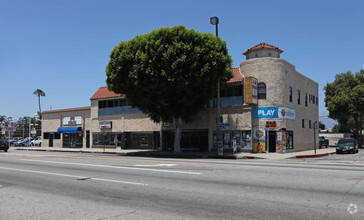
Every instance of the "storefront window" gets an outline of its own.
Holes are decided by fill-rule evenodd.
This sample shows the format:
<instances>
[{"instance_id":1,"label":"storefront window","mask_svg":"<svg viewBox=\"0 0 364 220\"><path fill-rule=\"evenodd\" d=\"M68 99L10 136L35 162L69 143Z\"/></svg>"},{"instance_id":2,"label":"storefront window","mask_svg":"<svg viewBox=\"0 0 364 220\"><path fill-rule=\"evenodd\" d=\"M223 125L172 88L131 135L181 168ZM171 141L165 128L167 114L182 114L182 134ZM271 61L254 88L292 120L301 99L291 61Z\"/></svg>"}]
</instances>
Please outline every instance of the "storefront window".
<instances>
[{"instance_id":1,"label":"storefront window","mask_svg":"<svg viewBox=\"0 0 364 220\"><path fill-rule=\"evenodd\" d=\"M82 148L83 146L83 138L82 133L63 133L63 148Z\"/></svg>"},{"instance_id":2,"label":"storefront window","mask_svg":"<svg viewBox=\"0 0 364 220\"><path fill-rule=\"evenodd\" d=\"M293 146L293 131L287 131L286 133L287 137L287 141L286 146L287 149L291 149L295 148Z\"/></svg>"},{"instance_id":3,"label":"storefront window","mask_svg":"<svg viewBox=\"0 0 364 220\"><path fill-rule=\"evenodd\" d=\"M237 147L238 151L239 151L243 149L252 149L251 136L251 131L221 131L221 135L223 143L224 149L232 149L233 147L233 143L236 142ZM213 142L213 147L217 148L217 138L216 131L214 131Z\"/></svg>"}]
</instances>

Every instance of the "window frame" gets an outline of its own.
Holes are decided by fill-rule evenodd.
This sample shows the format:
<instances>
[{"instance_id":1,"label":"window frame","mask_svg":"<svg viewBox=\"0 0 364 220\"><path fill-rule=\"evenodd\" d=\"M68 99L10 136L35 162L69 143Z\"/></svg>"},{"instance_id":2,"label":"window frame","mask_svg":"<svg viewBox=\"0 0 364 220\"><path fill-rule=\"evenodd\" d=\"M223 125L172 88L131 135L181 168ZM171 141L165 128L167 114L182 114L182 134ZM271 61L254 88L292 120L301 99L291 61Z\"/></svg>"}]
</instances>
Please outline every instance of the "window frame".
<instances>
[{"instance_id":1,"label":"window frame","mask_svg":"<svg viewBox=\"0 0 364 220\"><path fill-rule=\"evenodd\" d=\"M258 99L266 99L267 90L266 88L266 84L263 82L259 82L258 84L257 91L258 95ZM264 88L264 92L265 93L261 92ZM262 86L264 87L261 87Z\"/></svg>"}]
</instances>

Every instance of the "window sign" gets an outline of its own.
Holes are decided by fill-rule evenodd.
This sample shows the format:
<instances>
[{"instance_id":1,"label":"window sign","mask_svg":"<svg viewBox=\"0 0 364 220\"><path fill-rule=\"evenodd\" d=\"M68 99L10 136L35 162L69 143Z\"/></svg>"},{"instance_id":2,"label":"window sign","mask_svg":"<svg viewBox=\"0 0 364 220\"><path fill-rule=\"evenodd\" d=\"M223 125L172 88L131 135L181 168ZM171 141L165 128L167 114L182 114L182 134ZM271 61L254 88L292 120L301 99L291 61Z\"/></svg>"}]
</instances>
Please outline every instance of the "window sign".
<instances>
[{"instance_id":1,"label":"window sign","mask_svg":"<svg viewBox=\"0 0 364 220\"><path fill-rule=\"evenodd\" d=\"M82 116L73 116L71 117L64 117L63 120L63 124L64 126L68 126L81 125L82 123Z\"/></svg>"},{"instance_id":2,"label":"window sign","mask_svg":"<svg viewBox=\"0 0 364 220\"><path fill-rule=\"evenodd\" d=\"M100 129L111 129L112 127L112 122L110 121L103 121L99 122L99 125Z\"/></svg>"},{"instance_id":3,"label":"window sign","mask_svg":"<svg viewBox=\"0 0 364 220\"><path fill-rule=\"evenodd\" d=\"M253 151L254 153L261 152L265 152L266 150L265 142L266 136L266 131L265 126L254 126L253 129Z\"/></svg>"}]
</instances>

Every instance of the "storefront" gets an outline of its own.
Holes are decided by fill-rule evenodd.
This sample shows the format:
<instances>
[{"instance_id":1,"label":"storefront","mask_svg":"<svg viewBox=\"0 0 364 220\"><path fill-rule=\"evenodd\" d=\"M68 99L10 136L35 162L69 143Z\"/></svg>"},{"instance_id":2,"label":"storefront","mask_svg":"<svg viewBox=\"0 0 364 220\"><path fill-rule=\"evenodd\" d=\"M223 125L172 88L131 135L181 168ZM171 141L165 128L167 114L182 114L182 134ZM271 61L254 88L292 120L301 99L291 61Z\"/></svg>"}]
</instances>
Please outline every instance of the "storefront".
<instances>
[{"instance_id":1,"label":"storefront","mask_svg":"<svg viewBox=\"0 0 364 220\"><path fill-rule=\"evenodd\" d=\"M270 152L286 153L287 149L293 149L293 131L287 131L286 120L295 120L295 110L287 108L279 107L254 107L253 110L253 119L255 124L256 124L253 128L253 152L257 153Z\"/></svg>"},{"instance_id":2,"label":"storefront","mask_svg":"<svg viewBox=\"0 0 364 220\"><path fill-rule=\"evenodd\" d=\"M93 147L104 147L122 149L158 149L159 145L159 132L93 132L92 135L93 139L92 143Z\"/></svg>"},{"instance_id":3,"label":"storefront","mask_svg":"<svg viewBox=\"0 0 364 220\"><path fill-rule=\"evenodd\" d=\"M249 130L244 130L240 131L236 130L222 130L224 131L220 131L221 135L221 139L223 140L223 146L224 150L231 150L231 152L235 146L238 152L243 151L251 152L252 148L252 140L251 131ZM214 131L213 138L213 147L217 149L217 138L216 131Z\"/></svg>"},{"instance_id":4,"label":"storefront","mask_svg":"<svg viewBox=\"0 0 364 220\"><path fill-rule=\"evenodd\" d=\"M186 151L184 152L193 151L207 152L208 150L208 131L206 130L193 130L187 131L189 130L183 130L181 134L181 151ZM163 131L163 150L173 150L174 148L174 135L175 135L174 131Z\"/></svg>"},{"instance_id":5,"label":"storefront","mask_svg":"<svg viewBox=\"0 0 364 220\"><path fill-rule=\"evenodd\" d=\"M83 134L82 127L60 127L57 129L57 133L62 134L62 147L65 148L82 148L83 146Z\"/></svg>"}]
</instances>

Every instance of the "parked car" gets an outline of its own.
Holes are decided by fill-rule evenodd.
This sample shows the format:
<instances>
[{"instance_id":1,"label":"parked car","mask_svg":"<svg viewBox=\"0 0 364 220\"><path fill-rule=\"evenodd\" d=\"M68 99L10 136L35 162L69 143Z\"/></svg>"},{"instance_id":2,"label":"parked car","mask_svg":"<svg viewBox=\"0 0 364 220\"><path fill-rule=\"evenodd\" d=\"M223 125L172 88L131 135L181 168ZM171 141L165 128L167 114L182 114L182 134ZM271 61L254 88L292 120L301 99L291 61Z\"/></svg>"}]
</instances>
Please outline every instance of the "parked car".
<instances>
[{"instance_id":1,"label":"parked car","mask_svg":"<svg viewBox=\"0 0 364 220\"><path fill-rule=\"evenodd\" d=\"M358 153L358 144L357 144L355 139L351 138L343 138L339 140L336 146L336 152L337 154L346 152L350 152L356 154L354 153Z\"/></svg>"},{"instance_id":2,"label":"parked car","mask_svg":"<svg viewBox=\"0 0 364 220\"><path fill-rule=\"evenodd\" d=\"M19 147L17 146L22 146L22 143L24 139L20 139L12 144L14 145L12 146Z\"/></svg>"},{"instance_id":3,"label":"parked car","mask_svg":"<svg viewBox=\"0 0 364 220\"><path fill-rule=\"evenodd\" d=\"M7 152L9 148L9 146L8 142L4 141L6 140L0 139L0 150L4 150L2 151Z\"/></svg>"},{"instance_id":4,"label":"parked car","mask_svg":"<svg viewBox=\"0 0 364 220\"><path fill-rule=\"evenodd\" d=\"M27 138L23 139L23 140L22 144L21 142L22 146L31 146L31 141L34 139L32 138Z\"/></svg>"},{"instance_id":5,"label":"parked car","mask_svg":"<svg viewBox=\"0 0 364 220\"><path fill-rule=\"evenodd\" d=\"M36 137L35 139L31 141L31 146L41 146L42 141L41 137Z\"/></svg>"},{"instance_id":6,"label":"parked car","mask_svg":"<svg viewBox=\"0 0 364 220\"><path fill-rule=\"evenodd\" d=\"M324 145L327 149L329 145L329 140L327 139L323 136L319 136L319 148L323 147Z\"/></svg>"},{"instance_id":7,"label":"parked car","mask_svg":"<svg viewBox=\"0 0 364 220\"><path fill-rule=\"evenodd\" d=\"M18 141L14 142L14 146L30 146L31 142L33 139L31 138L25 138L23 139L22 139Z\"/></svg>"}]
</instances>

